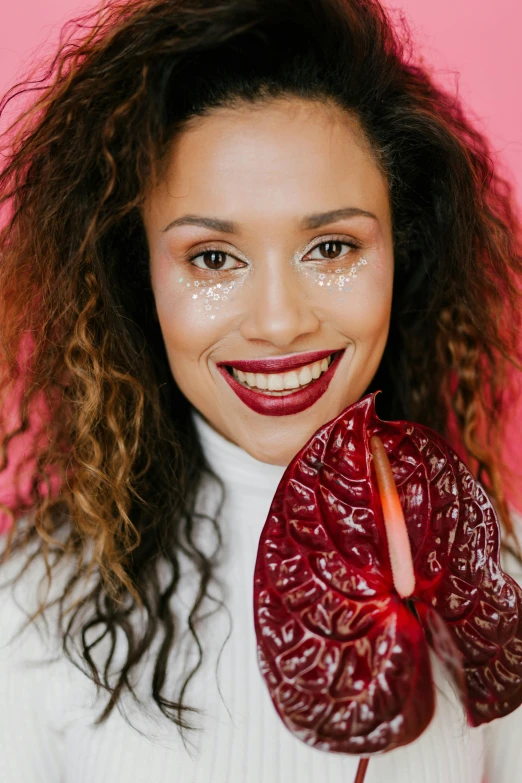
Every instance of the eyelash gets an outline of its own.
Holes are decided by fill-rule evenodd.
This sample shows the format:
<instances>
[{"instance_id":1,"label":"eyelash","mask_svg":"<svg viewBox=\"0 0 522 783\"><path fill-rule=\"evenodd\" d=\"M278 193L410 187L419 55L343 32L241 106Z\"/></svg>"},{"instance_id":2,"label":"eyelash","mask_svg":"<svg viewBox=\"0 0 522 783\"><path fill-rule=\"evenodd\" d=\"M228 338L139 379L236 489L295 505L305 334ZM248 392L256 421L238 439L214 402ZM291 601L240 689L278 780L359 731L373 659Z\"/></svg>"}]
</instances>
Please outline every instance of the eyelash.
<instances>
[{"instance_id":1,"label":"eyelash","mask_svg":"<svg viewBox=\"0 0 522 783\"><path fill-rule=\"evenodd\" d=\"M218 249L214 246L210 245L207 247L203 247L197 254L187 257L187 261L197 270L212 275L235 271L238 267L227 269L214 269L198 267L193 263L194 259L198 258L207 252L211 252L222 253L235 259L233 255L223 250ZM340 237L328 237L310 248L305 255L307 255L319 247L330 242L336 242L342 245L346 245L353 250L360 250L360 245L352 241L352 242ZM344 256L349 254L345 253L343 256L331 259L313 259L312 262L322 260L333 264L335 262L339 263Z\"/></svg>"}]
</instances>

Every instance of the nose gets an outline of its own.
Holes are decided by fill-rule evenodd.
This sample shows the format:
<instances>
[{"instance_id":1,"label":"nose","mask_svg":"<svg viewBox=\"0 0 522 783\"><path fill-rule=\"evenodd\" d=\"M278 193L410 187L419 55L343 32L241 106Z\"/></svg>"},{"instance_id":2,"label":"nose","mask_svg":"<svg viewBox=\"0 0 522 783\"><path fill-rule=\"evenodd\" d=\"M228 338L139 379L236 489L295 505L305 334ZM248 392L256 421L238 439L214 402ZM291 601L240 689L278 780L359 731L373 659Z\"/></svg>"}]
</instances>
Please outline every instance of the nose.
<instances>
[{"instance_id":1,"label":"nose","mask_svg":"<svg viewBox=\"0 0 522 783\"><path fill-rule=\"evenodd\" d=\"M320 325L320 320L314 311L310 302L302 290L298 276L287 259L271 258L264 263L258 264L249 283L249 295L246 302L245 314L241 326L241 335L248 340L261 340L269 342L281 349L293 344L300 337L318 332Z\"/></svg>"}]
</instances>

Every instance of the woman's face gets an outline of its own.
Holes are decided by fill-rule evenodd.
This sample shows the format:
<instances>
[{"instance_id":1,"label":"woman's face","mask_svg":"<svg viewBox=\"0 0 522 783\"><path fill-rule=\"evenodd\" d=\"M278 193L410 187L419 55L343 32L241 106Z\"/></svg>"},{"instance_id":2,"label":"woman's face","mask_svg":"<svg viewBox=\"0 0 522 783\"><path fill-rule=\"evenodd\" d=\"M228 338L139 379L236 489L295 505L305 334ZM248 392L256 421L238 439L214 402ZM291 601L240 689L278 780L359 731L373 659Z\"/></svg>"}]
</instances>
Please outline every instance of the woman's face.
<instances>
[{"instance_id":1,"label":"woman's face","mask_svg":"<svg viewBox=\"0 0 522 783\"><path fill-rule=\"evenodd\" d=\"M214 429L259 460L285 466L319 428L361 397L377 370L387 339L392 298L393 260L391 217L387 186L357 122L337 107L290 97L238 108L221 109L193 121L174 139L162 177L145 200L143 216L150 252L150 271L157 312L173 377L185 396ZM291 360L286 366L241 364L277 358Z\"/></svg>"}]
</instances>

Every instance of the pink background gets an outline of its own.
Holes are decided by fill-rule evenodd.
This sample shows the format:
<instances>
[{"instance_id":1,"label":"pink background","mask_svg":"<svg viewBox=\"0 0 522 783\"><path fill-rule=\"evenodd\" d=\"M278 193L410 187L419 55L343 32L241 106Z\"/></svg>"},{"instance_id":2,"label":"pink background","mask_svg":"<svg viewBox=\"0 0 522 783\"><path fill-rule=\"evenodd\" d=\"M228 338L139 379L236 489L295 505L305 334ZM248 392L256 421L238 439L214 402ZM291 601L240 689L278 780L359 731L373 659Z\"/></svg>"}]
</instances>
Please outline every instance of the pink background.
<instances>
[{"instance_id":1,"label":"pink background","mask_svg":"<svg viewBox=\"0 0 522 783\"><path fill-rule=\"evenodd\" d=\"M416 43L426 62L436 68L440 80L447 85L457 85L465 104L490 138L498 161L515 185L518 201L522 205L522 105L520 83L522 76L522 48L520 41L522 22L522 3L517 0L403 0L388 3L389 7L406 14ZM98 4L71 0L17 0L4 6L0 31L0 93L4 93L42 55L51 54L63 23L78 13ZM511 416L511 435L506 452L519 477L519 483L522 487L522 430L522 401ZM4 117L0 127L6 127Z\"/></svg>"}]
</instances>

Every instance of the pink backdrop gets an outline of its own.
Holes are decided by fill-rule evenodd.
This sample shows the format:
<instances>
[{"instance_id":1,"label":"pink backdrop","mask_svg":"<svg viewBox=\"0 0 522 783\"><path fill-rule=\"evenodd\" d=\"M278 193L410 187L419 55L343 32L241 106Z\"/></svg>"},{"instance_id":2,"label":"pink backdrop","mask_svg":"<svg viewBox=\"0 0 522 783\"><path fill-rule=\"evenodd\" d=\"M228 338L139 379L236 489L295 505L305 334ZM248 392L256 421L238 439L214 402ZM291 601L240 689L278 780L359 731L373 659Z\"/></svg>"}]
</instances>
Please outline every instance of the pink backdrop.
<instances>
[{"instance_id":1,"label":"pink backdrop","mask_svg":"<svg viewBox=\"0 0 522 783\"><path fill-rule=\"evenodd\" d=\"M515 184L518 200L522 205L522 105L520 85L522 74L522 48L520 44L520 32L522 25L522 3L517 0L403 0L387 3L390 8L405 13L413 33L414 40L428 63L436 68L440 79L446 84L456 84L463 99L491 140L499 163ZM4 5L0 30L0 90L1 94L20 77L36 58L52 52L62 24L77 13L98 4L77 0L18 0ZM522 401L511 417L511 433L507 454L522 483Z\"/></svg>"}]
</instances>

